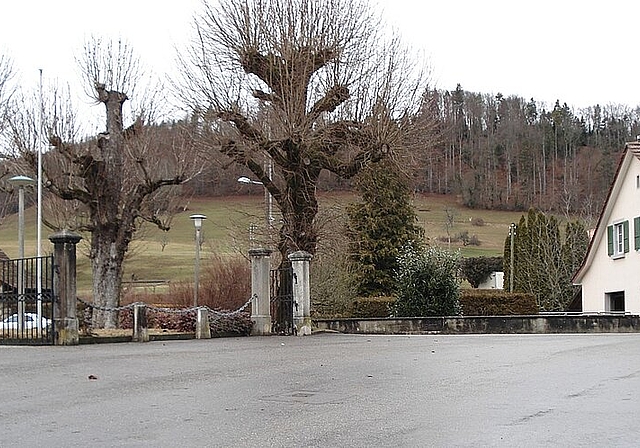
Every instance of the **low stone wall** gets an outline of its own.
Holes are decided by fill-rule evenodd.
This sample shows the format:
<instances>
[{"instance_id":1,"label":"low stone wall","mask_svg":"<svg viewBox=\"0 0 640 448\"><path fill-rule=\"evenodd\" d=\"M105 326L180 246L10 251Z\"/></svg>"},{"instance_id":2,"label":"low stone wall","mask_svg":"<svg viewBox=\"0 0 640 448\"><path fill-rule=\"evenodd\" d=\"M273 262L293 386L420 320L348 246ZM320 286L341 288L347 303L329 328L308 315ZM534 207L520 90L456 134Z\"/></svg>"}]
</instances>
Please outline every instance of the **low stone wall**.
<instances>
[{"instance_id":1,"label":"low stone wall","mask_svg":"<svg viewBox=\"0 0 640 448\"><path fill-rule=\"evenodd\" d=\"M531 315L533 316L445 317L345 319L317 319L313 320L314 330L329 330L352 334L429 334L433 333L450 334L538 334L561 333L607 333L640 332L640 316L634 315Z\"/></svg>"}]
</instances>

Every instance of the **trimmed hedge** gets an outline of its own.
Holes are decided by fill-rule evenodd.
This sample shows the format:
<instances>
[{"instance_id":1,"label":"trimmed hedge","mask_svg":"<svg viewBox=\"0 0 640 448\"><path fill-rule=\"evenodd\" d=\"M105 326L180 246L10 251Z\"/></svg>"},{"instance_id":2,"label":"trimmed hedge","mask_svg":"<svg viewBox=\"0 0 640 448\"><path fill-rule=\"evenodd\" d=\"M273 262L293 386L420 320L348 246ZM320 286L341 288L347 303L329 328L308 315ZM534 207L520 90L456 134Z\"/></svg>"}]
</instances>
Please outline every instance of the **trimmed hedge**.
<instances>
[{"instance_id":1,"label":"trimmed hedge","mask_svg":"<svg viewBox=\"0 0 640 448\"><path fill-rule=\"evenodd\" d=\"M463 289L461 291L460 302L463 316L490 316L513 315L532 315L539 314L539 308L535 296L531 294L523 293L511 293L500 290L487 290Z\"/></svg>"},{"instance_id":2,"label":"trimmed hedge","mask_svg":"<svg viewBox=\"0 0 640 448\"><path fill-rule=\"evenodd\" d=\"M361 297L353 301L351 309L351 315L355 318L365 318L388 317L392 314L393 306L396 300L396 297L381 296L377 297Z\"/></svg>"}]
</instances>

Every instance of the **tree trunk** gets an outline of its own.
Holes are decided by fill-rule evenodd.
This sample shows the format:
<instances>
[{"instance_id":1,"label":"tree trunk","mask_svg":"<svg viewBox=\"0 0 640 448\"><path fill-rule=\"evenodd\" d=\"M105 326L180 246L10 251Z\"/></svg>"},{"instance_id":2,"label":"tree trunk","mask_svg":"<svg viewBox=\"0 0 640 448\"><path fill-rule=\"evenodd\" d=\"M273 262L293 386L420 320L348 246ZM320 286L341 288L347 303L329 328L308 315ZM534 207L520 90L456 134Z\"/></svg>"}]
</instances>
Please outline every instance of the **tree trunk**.
<instances>
[{"instance_id":1,"label":"tree trunk","mask_svg":"<svg viewBox=\"0 0 640 448\"><path fill-rule=\"evenodd\" d=\"M317 239L317 231L313 222L318 212L318 203L316 195L316 185L320 171L320 167L305 166L305 169L295 169L285 172L286 192L279 204L283 219L283 223L280 230L279 251L282 257L282 264L287 262L287 255L293 252L302 250L315 255Z\"/></svg>"},{"instance_id":2,"label":"tree trunk","mask_svg":"<svg viewBox=\"0 0 640 448\"><path fill-rule=\"evenodd\" d=\"M118 248L119 245L111 238L109 234L99 233L94 233L92 240L92 251L93 301L94 305L104 308L114 308L118 306L121 289L121 285L123 273L123 267L124 251ZM92 324L94 328L117 328L118 313L116 312L95 308L93 311Z\"/></svg>"}]
</instances>

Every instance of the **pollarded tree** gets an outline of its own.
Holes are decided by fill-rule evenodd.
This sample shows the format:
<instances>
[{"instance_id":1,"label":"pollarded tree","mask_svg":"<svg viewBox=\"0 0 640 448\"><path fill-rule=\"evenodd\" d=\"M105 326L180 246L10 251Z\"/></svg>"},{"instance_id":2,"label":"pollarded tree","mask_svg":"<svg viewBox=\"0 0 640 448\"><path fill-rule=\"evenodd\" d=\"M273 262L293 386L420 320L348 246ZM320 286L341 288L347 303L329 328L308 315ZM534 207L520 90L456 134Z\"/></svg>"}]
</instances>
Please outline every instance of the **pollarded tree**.
<instances>
[{"instance_id":1,"label":"pollarded tree","mask_svg":"<svg viewBox=\"0 0 640 448\"><path fill-rule=\"evenodd\" d=\"M379 160L391 154L402 145L406 130L412 123L409 116L419 108L424 77L395 38L388 39L366 0L219 0L215 5L205 2L202 13L195 19L195 35L188 52L180 58L183 77L178 83L183 100L202 117L205 133L216 148L235 162L248 168L270 192L282 214L279 248L282 255L300 249L314 254L318 237L314 222L318 209L315 186L322 171L326 170L345 178L351 178L370 162ZM272 177L264 168L266 159L272 162L276 172Z\"/></svg>"},{"instance_id":2,"label":"pollarded tree","mask_svg":"<svg viewBox=\"0 0 640 448\"><path fill-rule=\"evenodd\" d=\"M347 226L347 234L350 240L350 257L356 268L354 270L359 294L364 296L391 295L396 293L396 285L395 276L398 269L398 259L402 251L412 244L421 247L424 237L424 229L417 225L417 215L411 203L411 193L402 175L395 165L386 160L371 164L360 173L356 182L362 201L346 208L349 219Z\"/></svg>"},{"instance_id":3,"label":"pollarded tree","mask_svg":"<svg viewBox=\"0 0 640 448\"><path fill-rule=\"evenodd\" d=\"M143 81L139 62L129 46L121 41L110 43L95 38L86 44L79 62L83 71L85 87L94 100L105 108L106 128L96 138L80 139L79 123L70 102L54 91L43 106L50 149L43 157L43 179L47 191L59 198L77 206L87 216L77 229L88 232L91 236L89 256L91 260L94 304L107 309L119 306L124 258L135 233L145 220L167 230L166 222L162 218L166 209L157 205L164 189L184 183L198 172L200 161L194 151L190 134L179 130L159 136L158 126L153 126L153 101L139 102L145 106L135 113L130 126L125 126L124 105L133 95L134 99ZM14 145L18 152L18 161L24 161L35 171L39 135L37 121L38 112L16 112L14 119ZM97 327L113 328L116 324L116 313L95 309L92 324Z\"/></svg>"}]
</instances>

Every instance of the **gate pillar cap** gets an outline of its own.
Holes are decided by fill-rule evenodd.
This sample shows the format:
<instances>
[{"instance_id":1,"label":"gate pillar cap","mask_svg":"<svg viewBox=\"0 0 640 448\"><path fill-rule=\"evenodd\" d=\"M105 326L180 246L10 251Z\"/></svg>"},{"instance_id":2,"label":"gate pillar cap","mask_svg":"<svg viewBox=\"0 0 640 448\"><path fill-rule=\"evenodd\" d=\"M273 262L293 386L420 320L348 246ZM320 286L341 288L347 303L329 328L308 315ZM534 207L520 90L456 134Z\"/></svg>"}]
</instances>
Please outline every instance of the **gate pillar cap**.
<instances>
[{"instance_id":1,"label":"gate pillar cap","mask_svg":"<svg viewBox=\"0 0 640 448\"><path fill-rule=\"evenodd\" d=\"M270 256L273 251L273 250L266 248L255 248L249 250L249 255L253 257L268 256Z\"/></svg>"},{"instance_id":2,"label":"gate pillar cap","mask_svg":"<svg viewBox=\"0 0 640 448\"><path fill-rule=\"evenodd\" d=\"M310 261L313 257L313 255L305 251L297 251L288 255L288 259L291 261Z\"/></svg>"},{"instance_id":3,"label":"gate pillar cap","mask_svg":"<svg viewBox=\"0 0 640 448\"><path fill-rule=\"evenodd\" d=\"M77 244L83 237L72 231L64 229L49 236L49 240L54 244L59 243L68 243Z\"/></svg>"}]
</instances>

